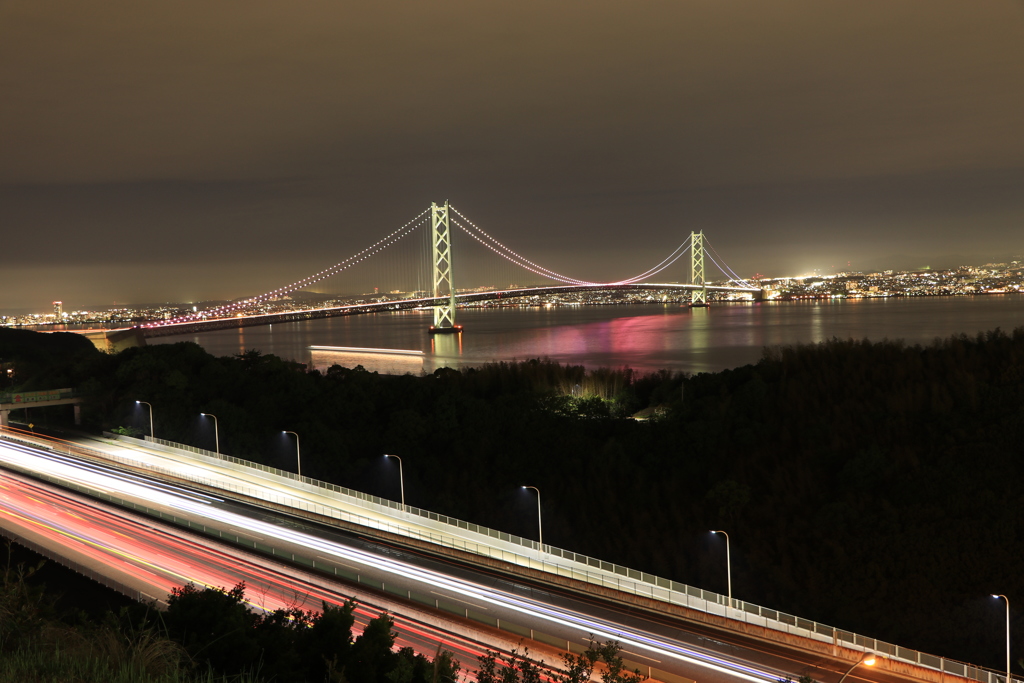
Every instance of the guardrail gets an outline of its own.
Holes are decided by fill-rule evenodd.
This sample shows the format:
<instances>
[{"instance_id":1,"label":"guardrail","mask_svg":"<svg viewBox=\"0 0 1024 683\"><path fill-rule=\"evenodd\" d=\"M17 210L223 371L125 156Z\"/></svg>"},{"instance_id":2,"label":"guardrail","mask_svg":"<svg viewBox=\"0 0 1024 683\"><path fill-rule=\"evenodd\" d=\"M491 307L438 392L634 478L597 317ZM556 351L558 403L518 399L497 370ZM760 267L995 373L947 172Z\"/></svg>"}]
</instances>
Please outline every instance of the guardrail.
<instances>
[{"instance_id":1,"label":"guardrail","mask_svg":"<svg viewBox=\"0 0 1024 683\"><path fill-rule=\"evenodd\" d=\"M876 653L890 659L986 683L1007 683L1006 674L981 667L921 652L733 598L731 608L727 596L545 544L542 553L535 541L410 506L405 507L406 512L437 523L538 551L537 557L532 557L441 532L423 531L398 522L385 521L261 489L256 489L226 481L175 472L146 463L83 447L62 445L63 450L79 452L148 471L263 500L301 511L399 535L526 567L535 568L554 575L608 588L769 629L859 651ZM400 513L403 507L399 503L257 463L172 442L110 435L121 441L149 447L157 446L190 453L288 480L314 488L319 495L342 496L349 499L342 502L378 511L385 509ZM28 439L20 438L1 430L0 437L39 445ZM568 565L545 559L545 554L572 563ZM1021 679L1011 679L1010 683L1024 683Z\"/></svg>"},{"instance_id":2,"label":"guardrail","mask_svg":"<svg viewBox=\"0 0 1024 683\"><path fill-rule=\"evenodd\" d=\"M141 514L240 548L330 574L399 597L522 637L537 641L578 654L586 649L579 643L568 641L534 629L478 611L439 596L388 585L387 581L365 576L348 565L329 562L315 556L307 557L239 536L124 499L54 475L27 471L15 466L11 468L65 489L71 490ZM17 543L113 590L143 603L153 602L161 609L167 607L166 600L157 599L96 571L4 527L0 527L0 536L5 536ZM626 670L646 670L648 676L667 683L696 683L692 680L636 661L623 659ZM217 587L205 583L210 588Z\"/></svg>"},{"instance_id":3,"label":"guardrail","mask_svg":"<svg viewBox=\"0 0 1024 683\"><path fill-rule=\"evenodd\" d=\"M389 510L397 514L404 512L441 525L454 527L469 532L540 552L536 541L461 520L409 505L403 507L399 502L369 494L308 477L301 477L295 473L254 462L186 445L146 436L143 440L117 435L109 435L117 440L151 447L157 445L177 451L186 451L193 454L268 474L319 489L318 493L329 493L346 497L345 503L378 512ZM576 555L545 544L545 552L576 561L570 555ZM600 569L605 569L595 564L591 564Z\"/></svg>"}]
</instances>

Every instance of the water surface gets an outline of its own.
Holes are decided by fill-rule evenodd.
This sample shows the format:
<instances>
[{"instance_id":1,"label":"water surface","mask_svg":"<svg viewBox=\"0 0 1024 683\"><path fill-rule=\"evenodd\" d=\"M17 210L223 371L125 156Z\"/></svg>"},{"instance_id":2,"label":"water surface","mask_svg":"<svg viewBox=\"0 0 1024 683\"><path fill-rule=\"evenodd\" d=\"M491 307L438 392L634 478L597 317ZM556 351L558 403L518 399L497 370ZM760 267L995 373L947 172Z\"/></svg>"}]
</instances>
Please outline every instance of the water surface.
<instances>
[{"instance_id":1,"label":"water surface","mask_svg":"<svg viewBox=\"0 0 1024 683\"><path fill-rule=\"evenodd\" d=\"M465 326L462 335L430 335L427 330L431 320L428 310L352 316L152 339L150 344L193 340L215 355L233 355L252 349L325 368L334 363L393 373L433 371L436 367L477 365L492 361L542 358L592 367L629 367L646 372L666 368L693 373L736 367L759 360L765 347L814 342L834 338L903 339L910 343L929 343L937 337L1024 326L1024 294L965 297L938 297L726 304L692 310L675 304L467 309L458 310L458 322ZM421 350L423 358L374 354L341 354L310 351L311 345Z\"/></svg>"}]
</instances>

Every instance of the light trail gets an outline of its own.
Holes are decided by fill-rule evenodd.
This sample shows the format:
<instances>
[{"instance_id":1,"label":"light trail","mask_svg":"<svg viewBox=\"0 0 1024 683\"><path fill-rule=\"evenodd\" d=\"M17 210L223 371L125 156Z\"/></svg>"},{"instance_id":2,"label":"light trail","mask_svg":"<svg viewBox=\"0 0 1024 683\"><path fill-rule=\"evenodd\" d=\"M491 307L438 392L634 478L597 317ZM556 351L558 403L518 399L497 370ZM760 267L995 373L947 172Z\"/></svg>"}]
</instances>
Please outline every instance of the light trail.
<instances>
[{"instance_id":1,"label":"light trail","mask_svg":"<svg viewBox=\"0 0 1024 683\"><path fill-rule=\"evenodd\" d=\"M423 351L419 350L396 349L390 348L371 348L312 345L307 348L312 350L351 353L359 353L393 355L404 355L421 356L425 355Z\"/></svg>"},{"instance_id":2,"label":"light trail","mask_svg":"<svg viewBox=\"0 0 1024 683\"><path fill-rule=\"evenodd\" d=\"M189 583L208 588L229 588L243 580L246 584L246 605L261 613L292 608L320 611L323 602L342 606L351 596L324 588L208 546L108 512L56 493L0 471L0 520L58 542L97 564L110 566L146 585L162 590L166 594ZM408 646L425 655L432 656L439 642L459 658L471 658L474 663L484 649L472 640L393 613L398 646ZM380 615L385 609L371 609L364 600L356 603L354 635L358 635L368 621ZM152 558L160 558L159 565Z\"/></svg>"},{"instance_id":3,"label":"light trail","mask_svg":"<svg viewBox=\"0 0 1024 683\"><path fill-rule=\"evenodd\" d=\"M91 463L58 453L43 451L19 444L4 441L0 443L0 460L32 470L41 471L82 484L92 486L103 492L136 497L172 507L172 501L187 500L203 503L223 502L224 500L181 487L154 480L148 480L133 476L111 467ZM35 464L41 461L49 462L46 470L40 470Z\"/></svg>"},{"instance_id":4,"label":"light trail","mask_svg":"<svg viewBox=\"0 0 1024 683\"><path fill-rule=\"evenodd\" d=\"M140 480L132 480L120 473L112 474L107 468L4 442L0 444L0 461L62 479L68 479L99 488L113 495L140 499L148 504L157 504L190 516L242 529L261 537L291 544L336 560L352 562L432 588L447 590L469 601L476 601L522 615L534 623L552 624L609 640L617 640L620 644L750 683L772 683L786 676L786 672L756 666L693 647L687 647L666 637L636 628L627 627L573 610L519 597L475 583L343 545L315 535L265 522L225 509L218 504L218 499L162 484L156 485Z\"/></svg>"},{"instance_id":5,"label":"light trail","mask_svg":"<svg viewBox=\"0 0 1024 683\"><path fill-rule=\"evenodd\" d=\"M347 547L301 532L282 528L256 520L248 520L248 528L338 558L343 558L381 569L388 573L449 590L459 595L519 613L532 619L545 621L566 627L579 629L603 639L617 640L621 644L639 648L753 683L775 682L783 677L782 672L774 671L770 672L679 645L640 630L628 629L613 623L566 609L547 606L539 602L520 598L438 573L374 555L364 551ZM237 514L207 507L205 513L225 523L239 524ZM188 503L182 509L188 509L194 504Z\"/></svg>"}]
</instances>

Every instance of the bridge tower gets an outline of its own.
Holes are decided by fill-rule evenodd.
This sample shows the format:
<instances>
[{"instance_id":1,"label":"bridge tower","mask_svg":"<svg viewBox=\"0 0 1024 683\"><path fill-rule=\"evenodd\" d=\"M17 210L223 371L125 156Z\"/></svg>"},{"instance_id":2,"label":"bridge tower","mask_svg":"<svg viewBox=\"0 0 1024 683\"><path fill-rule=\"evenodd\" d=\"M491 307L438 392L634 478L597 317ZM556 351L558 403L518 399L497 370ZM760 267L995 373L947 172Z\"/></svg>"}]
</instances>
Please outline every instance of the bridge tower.
<instances>
[{"instance_id":1,"label":"bridge tower","mask_svg":"<svg viewBox=\"0 0 1024 683\"><path fill-rule=\"evenodd\" d=\"M434 298L448 297L448 302L433 306L433 323L430 328L431 333L440 333L461 332L462 327L455 324L456 294L452 278L451 239L448 201L441 205L431 203L432 249L433 292Z\"/></svg>"},{"instance_id":2,"label":"bridge tower","mask_svg":"<svg viewBox=\"0 0 1024 683\"><path fill-rule=\"evenodd\" d=\"M703 231L699 232L691 232L691 283L694 285L699 285L702 289L693 289L691 295L691 307L707 307L707 290L705 280L704 253L704 246Z\"/></svg>"}]
</instances>

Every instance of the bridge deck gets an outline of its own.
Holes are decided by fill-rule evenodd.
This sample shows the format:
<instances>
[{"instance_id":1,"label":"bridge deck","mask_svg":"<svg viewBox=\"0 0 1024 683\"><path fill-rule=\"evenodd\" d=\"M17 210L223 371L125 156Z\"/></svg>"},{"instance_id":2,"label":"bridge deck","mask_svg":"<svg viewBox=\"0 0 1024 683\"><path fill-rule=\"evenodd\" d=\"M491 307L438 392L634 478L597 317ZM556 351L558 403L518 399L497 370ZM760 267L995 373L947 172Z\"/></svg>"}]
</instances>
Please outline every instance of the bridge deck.
<instances>
[{"instance_id":1,"label":"bridge deck","mask_svg":"<svg viewBox=\"0 0 1024 683\"><path fill-rule=\"evenodd\" d=\"M448 297L429 297L377 302L336 307L190 321L170 324L155 323L141 326L137 328L146 338L185 334L253 326L294 322L340 316L426 308L448 303ZM702 287L698 285L670 283L643 283L637 284L603 285L575 285L488 291L459 294L455 298L459 304L561 293L569 293L591 291L633 291L696 290L705 289L709 291L750 293L756 301L762 300L762 291L743 287L715 286Z\"/></svg>"}]
</instances>

